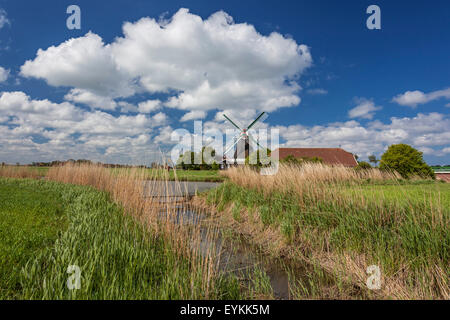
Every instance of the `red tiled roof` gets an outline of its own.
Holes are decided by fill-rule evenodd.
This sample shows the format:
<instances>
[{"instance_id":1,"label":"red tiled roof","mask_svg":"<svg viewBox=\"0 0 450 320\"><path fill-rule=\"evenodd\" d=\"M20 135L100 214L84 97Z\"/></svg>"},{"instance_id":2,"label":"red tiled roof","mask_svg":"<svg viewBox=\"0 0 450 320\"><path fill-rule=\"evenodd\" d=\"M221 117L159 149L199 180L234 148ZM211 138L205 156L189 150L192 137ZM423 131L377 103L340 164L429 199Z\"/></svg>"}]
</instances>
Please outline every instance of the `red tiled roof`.
<instances>
[{"instance_id":1,"label":"red tiled roof","mask_svg":"<svg viewBox=\"0 0 450 320\"><path fill-rule=\"evenodd\" d=\"M350 153L340 148L279 148L274 151L274 154L278 152L279 160L283 159L289 155L291 155L297 158L306 157L320 157L325 164L334 165L340 164L349 167L354 167L358 164L352 153Z\"/></svg>"}]
</instances>

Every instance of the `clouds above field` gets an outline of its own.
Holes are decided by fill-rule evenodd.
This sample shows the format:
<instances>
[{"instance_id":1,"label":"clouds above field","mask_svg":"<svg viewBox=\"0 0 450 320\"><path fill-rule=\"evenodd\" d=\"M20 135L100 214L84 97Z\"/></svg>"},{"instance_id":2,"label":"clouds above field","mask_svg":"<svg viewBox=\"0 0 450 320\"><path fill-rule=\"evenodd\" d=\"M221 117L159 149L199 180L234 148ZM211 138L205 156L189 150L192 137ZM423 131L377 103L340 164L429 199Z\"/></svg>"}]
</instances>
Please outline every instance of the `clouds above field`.
<instances>
[{"instance_id":1,"label":"clouds above field","mask_svg":"<svg viewBox=\"0 0 450 320\"><path fill-rule=\"evenodd\" d=\"M326 51L321 44L311 49L307 44L317 44L310 30L324 30L322 21L313 29L298 23L277 27L266 22L264 15L253 16L251 22L239 15L239 22L223 11L201 17L184 9L178 10L173 16L156 18L146 17L129 22L130 16L140 17L141 12L156 12L149 2L144 5L148 9L130 15L129 11L83 22L83 31L71 30L69 34L78 36L67 39L67 29L54 27L45 39L40 37L44 25L33 27L18 11L9 19L4 11L0 10L1 33L27 34L34 41L1 40L13 50L1 50L0 83L0 161L23 162L86 158L106 162L146 164L161 158L160 151L168 152L175 144L169 139L174 129L183 128L193 132L193 120L203 120L203 133L212 133L234 128L223 117L224 112L242 128L249 124L263 111L271 113L268 121L258 123L255 128L269 128L274 126L280 129L283 144L294 147L342 147L363 156L381 152L391 143L409 143L429 154L438 155L449 154L450 124L444 105L450 106L450 88L426 80L428 85L442 90L430 92L395 90L395 83L408 84L394 76L402 73L393 71L389 79L373 79L377 86L367 84L367 73L353 77L354 52L345 52L353 47L353 43L328 43ZM433 101L426 112L415 114L413 110L394 106L398 104L412 108ZM18 30L6 27L11 19ZM103 14L92 7L91 16ZM312 51L318 57L313 65ZM351 98L360 95L373 98ZM312 43L303 44L304 39Z\"/></svg>"},{"instance_id":2,"label":"clouds above field","mask_svg":"<svg viewBox=\"0 0 450 320\"><path fill-rule=\"evenodd\" d=\"M160 149L167 153L175 143L169 140L174 128L168 125L168 117L161 111L152 114L122 115L114 116L101 110L86 110L69 102L55 103L46 99L40 100L33 99L24 93L18 91L0 93L0 157L14 162L29 158L33 161L75 158L87 158L104 162L139 163L154 161L161 158ZM273 126L279 130L283 145L289 147L340 147L364 157L374 153L380 154L392 143L408 143L427 154L440 155L449 154L448 141L450 141L450 116L436 112L426 114L420 113L414 117L392 117L389 122L371 121L364 125L354 120L314 126L293 125L289 126ZM230 125L220 121L222 114L218 113L216 119L204 123L204 133L230 129ZM268 123L261 123L259 127L268 127ZM199 113L191 117L202 117Z\"/></svg>"},{"instance_id":3,"label":"clouds above field","mask_svg":"<svg viewBox=\"0 0 450 320\"><path fill-rule=\"evenodd\" d=\"M373 121L365 125L353 120L344 122L331 123L327 125L309 127L300 125L284 126L276 126L280 131L280 135L286 142L283 144L287 147L338 147L340 146L346 150L365 157L374 153L381 154L390 144L403 143L410 144L427 154L440 155L449 153L448 143L450 140L450 116L439 113L434 113L424 114L420 113L416 116L399 118L395 117L390 118L390 123L383 123L379 121Z\"/></svg>"},{"instance_id":4,"label":"clouds above field","mask_svg":"<svg viewBox=\"0 0 450 320\"><path fill-rule=\"evenodd\" d=\"M49 85L74 87L67 99L89 104L94 108L110 109L116 106L109 100L121 97L128 97L140 92L168 94L167 100L162 102L165 106L190 111L185 119L205 114L198 111L250 108L250 109L272 111L279 108L298 105L301 101L298 95L300 87L295 80L313 63L308 47L274 32L266 36L258 33L252 25L245 23L234 23L233 18L223 11L216 12L206 20L181 8L170 20L158 20L150 18L143 18L134 23L126 22L123 26L123 37L118 37L111 43L105 44L100 36L91 32L85 35L45 49L39 49L35 58L24 63L21 68L21 75L45 80ZM154 109L150 104L140 106L141 111Z\"/></svg>"},{"instance_id":5,"label":"clouds above field","mask_svg":"<svg viewBox=\"0 0 450 320\"><path fill-rule=\"evenodd\" d=\"M181 9L168 19L155 19L146 17L134 22L125 22L122 29L123 33L107 44L97 33L89 32L83 36L37 50L36 54L21 65L19 74L23 77L43 80L51 87L59 87L67 91L61 103L33 99L23 92L2 92L0 98L0 124L5 135L0 143L9 146L1 152L8 152L7 159L16 158L15 148L22 148L31 154L46 155L45 159L72 157L74 151L96 158L122 156L122 163L131 152L123 149L127 146L134 148L133 154L138 158L144 150L158 150L160 145L167 145L172 130L166 112L169 108L185 111L180 119L170 119L183 122L206 118L211 110L217 117L205 125L206 130L230 128L223 122L222 111L247 123L260 111L274 111L280 108L295 106L301 102L299 80L304 71L312 65L312 57L308 47L276 32L265 35L258 32L253 25L246 23L235 23L232 17L220 10L206 19L190 13L188 9Z\"/></svg>"},{"instance_id":6,"label":"clouds above field","mask_svg":"<svg viewBox=\"0 0 450 320\"><path fill-rule=\"evenodd\" d=\"M100 111L87 111L68 102L54 103L46 99L42 100L34 100L22 92L4 92L0 94L0 154L2 158L19 160L28 158L35 160L66 159L74 156L100 160L114 159L120 162L132 161L129 156L137 157L142 156L144 160L146 152L150 152L148 145L152 133L159 127L167 124L167 116L161 112L151 115L138 114L133 116L125 115L116 116Z\"/></svg>"},{"instance_id":7,"label":"clouds above field","mask_svg":"<svg viewBox=\"0 0 450 320\"><path fill-rule=\"evenodd\" d=\"M398 104L403 106L407 106L415 108L418 104L425 104L432 101L442 98L449 100L450 98L450 88L446 88L446 89L434 91L429 93L425 93L421 91L417 90L413 91L407 91L394 97L392 101Z\"/></svg>"}]
</instances>

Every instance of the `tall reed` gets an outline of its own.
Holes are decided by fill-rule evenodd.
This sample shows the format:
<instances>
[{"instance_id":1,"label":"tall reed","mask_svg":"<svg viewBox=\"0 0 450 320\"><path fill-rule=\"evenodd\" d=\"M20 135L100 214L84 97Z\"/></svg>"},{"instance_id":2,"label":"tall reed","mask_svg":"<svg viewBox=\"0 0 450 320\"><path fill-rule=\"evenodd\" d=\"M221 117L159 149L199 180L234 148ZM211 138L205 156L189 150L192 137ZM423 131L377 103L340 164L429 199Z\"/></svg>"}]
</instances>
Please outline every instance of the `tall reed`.
<instances>
[{"instance_id":1,"label":"tall reed","mask_svg":"<svg viewBox=\"0 0 450 320\"><path fill-rule=\"evenodd\" d=\"M27 166L13 166L8 165L4 166L0 166L0 177L15 178L31 178L35 179L41 177L42 174L35 168L34 168Z\"/></svg>"},{"instance_id":2,"label":"tall reed","mask_svg":"<svg viewBox=\"0 0 450 320\"><path fill-rule=\"evenodd\" d=\"M117 171L109 170L99 166L82 164L78 165L70 164L63 166L50 168L47 175L47 179L61 182L80 185L91 186L99 190L108 192L111 196L112 200L123 207L125 211L146 227L157 236L163 239L181 259L186 259L190 262L192 271L194 275L202 274L201 279L192 278L192 286L199 287L207 299L214 291L219 277L218 272L218 253L212 244L205 247L204 243L215 244L213 240L217 234L217 229L211 227L206 229L199 224L188 221L189 215L185 212L190 208L186 206L180 207L166 200L174 196L173 191L168 185L168 179L162 180L157 177L149 177L146 171L139 169L133 169ZM179 191L183 191L186 187L179 183L175 186Z\"/></svg>"},{"instance_id":3,"label":"tall reed","mask_svg":"<svg viewBox=\"0 0 450 320\"><path fill-rule=\"evenodd\" d=\"M255 242L281 256L297 257L322 267L342 279L348 278L366 289L366 268L371 264L379 265L383 273L384 284L382 290L370 293L386 298L450 298L448 263L450 259L450 205L449 193L440 193L443 185L430 181L423 185L400 182L398 174L382 172L377 169L357 171L351 168L331 167L320 164L306 164L302 166L281 165L278 172L271 176L262 176L258 172L247 167L232 168L222 173L230 180L217 189L209 192L206 200L234 222L233 228L244 233ZM237 206L245 208L246 214L240 208L238 220L233 209Z\"/></svg>"}]
</instances>

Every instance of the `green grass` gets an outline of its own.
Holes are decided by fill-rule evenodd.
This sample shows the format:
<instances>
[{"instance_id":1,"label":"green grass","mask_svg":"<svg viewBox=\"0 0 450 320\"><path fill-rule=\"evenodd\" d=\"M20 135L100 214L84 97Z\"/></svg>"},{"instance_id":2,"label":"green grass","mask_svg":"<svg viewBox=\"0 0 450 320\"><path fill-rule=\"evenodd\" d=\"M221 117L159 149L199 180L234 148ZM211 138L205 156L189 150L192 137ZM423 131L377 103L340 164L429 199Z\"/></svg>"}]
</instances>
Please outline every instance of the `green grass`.
<instances>
[{"instance_id":1,"label":"green grass","mask_svg":"<svg viewBox=\"0 0 450 320\"><path fill-rule=\"evenodd\" d=\"M219 174L221 172L218 170L181 170L177 169L176 171L177 179L181 181L200 181L215 182L219 182L224 181L224 177ZM175 180L175 171L170 169L169 176L170 180ZM149 169L150 171L158 169Z\"/></svg>"},{"instance_id":2,"label":"green grass","mask_svg":"<svg viewBox=\"0 0 450 320\"><path fill-rule=\"evenodd\" d=\"M45 176L47 173L50 167L29 167L30 170L34 170L40 174L41 176Z\"/></svg>"},{"instance_id":3,"label":"green grass","mask_svg":"<svg viewBox=\"0 0 450 320\"><path fill-rule=\"evenodd\" d=\"M404 184L400 185L386 184L388 185L365 185L361 187L348 187L342 191L356 196L358 195L374 201L381 201L393 204L393 205L397 204L404 207L412 205L414 207L419 206L425 202L441 205L445 209L450 210L450 184L431 181L429 182Z\"/></svg>"},{"instance_id":4,"label":"green grass","mask_svg":"<svg viewBox=\"0 0 450 320\"><path fill-rule=\"evenodd\" d=\"M181 181L194 181L217 182L221 182L226 179L220 175L220 170L180 170L182 169L172 170L168 171L163 169L144 169L144 178L146 174L148 179L175 180L175 171L176 173L176 180ZM133 169L127 168L113 168L109 170L114 170L116 174L127 172Z\"/></svg>"},{"instance_id":5,"label":"green grass","mask_svg":"<svg viewBox=\"0 0 450 320\"><path fill-rule=\"evenodd\" d=\"M0 179L0 281L0 299L20 297L20 270L30 258L53 245L58 236L68 225L67 218L64 214L64 209L61 205L59 194L46 190L39 190L29 183L14 183Z\"/></svg>"},{"instance_id":6,"label":"green grass","mask_svg":"<svg viewBox=\"0 0 450 320\"><path fill-rule=\"evenodd\" d=\"M326 249L332 252L365 254L370 264L380 265L385 275L394 276L402 267L408 266L410 286L426 288L429 297L439 295L432 273L434 266L440 267L450 277L448 266L450 259L450 184L433 182L393 184L333 185L328 186L328 197L318 199L314 197L314 192L304 194L301 202L297 194L277 193L264 194L254 189L247 189L230 182L226 182L217 188L206 193L207 202L217 207L219 211L237 203L249 212L258 211L262 224L278 229L288 243L301 245L308 242L311 251ZM232 209L232 216L239 222L237 214Z\"/></svg>"},{"instance_id":7,"label":"green grass","mask_svg":"<svg viewBox=\"0 0 450 320\"><path fill-rule=\"evenodd\" d=\"M9 179L0 178L0 211L2 240L0 244L1 266L1 299L202 299L206 298L219 299L223 298L232 299L239 298L240 293L237 281L219 276L210 280L212 287L208 295L205 290L205 277L193 261L189 261L178 254L169 245L136 222L119 207L110 201L108 194L90 188L45 181ZM69 290L66 285L70 275L67 271L70 265L78 265L81 271L81 288L77 290Z\"/></svg>"}]
</instances>

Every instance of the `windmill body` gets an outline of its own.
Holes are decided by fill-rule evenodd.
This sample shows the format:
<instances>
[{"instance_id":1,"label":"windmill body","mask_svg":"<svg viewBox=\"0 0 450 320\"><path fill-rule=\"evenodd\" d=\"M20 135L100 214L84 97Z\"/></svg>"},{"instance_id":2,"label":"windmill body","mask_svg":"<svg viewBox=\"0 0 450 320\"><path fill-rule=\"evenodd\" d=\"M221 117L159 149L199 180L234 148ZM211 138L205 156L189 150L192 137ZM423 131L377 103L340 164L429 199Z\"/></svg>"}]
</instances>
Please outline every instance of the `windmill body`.
<instances>
[{"instance_id":1,"label":"windmill body","mask_svg":"<svg viewBox=\"0 0 450 320\"><path fill-rule=\"evenodd\" d=\"M225 167L231 164L238 165L245 164L245 160L249 156L250 152L250 145L249 141L250 139L254 141L258 147L261 147L257 141L250 135L248 131L258 122L265 113L266 112L262 112L247 128L242 129L237 125L228 117L224 113L224 117L235 127L239 130L239 134L235 136L233 142L230 146L226 147L225 151L223 155L223 163ZM233 151L233 160L229 161L227 155L232 153L231 151Z\"/></svg>"}]
</instances>

